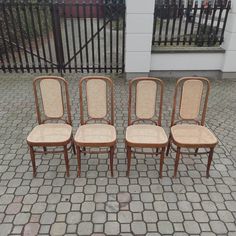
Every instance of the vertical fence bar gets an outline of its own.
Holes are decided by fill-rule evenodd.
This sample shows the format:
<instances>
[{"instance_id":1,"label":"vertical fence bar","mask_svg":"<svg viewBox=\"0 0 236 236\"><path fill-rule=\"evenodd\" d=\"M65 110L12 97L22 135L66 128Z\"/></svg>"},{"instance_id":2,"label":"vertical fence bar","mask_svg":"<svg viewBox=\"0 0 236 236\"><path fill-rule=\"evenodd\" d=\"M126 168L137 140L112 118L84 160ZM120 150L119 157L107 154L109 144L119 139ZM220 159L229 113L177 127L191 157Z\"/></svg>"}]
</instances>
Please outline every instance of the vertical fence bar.
<instances>
[{"instance_id":1,"label":"vertical fence bar","mask_svg":"<svg viewBox=\"0 0 236 236\"><path fill-rule=\"evenodd\" d=\"M170 44L173 45L174 38L175 32L176 19L177 17L176 16L176 12L178 8L177 7L176 2L174 2L173 11L174 11L173 16L172 26L171 35L171 39Z\"/></svg>"},{"instance_id":2,"label":"vertical fence bar","mask_svg":"<svg viewBox=\"0 0 236 236\"><path fill-rule=\"evenodd\" d=\"M186 38L188 29L188 25L189 21L190 13L192 9L191 5L189 5L189 1L186 9L186 17L185 21L186 19L185 25L184 36L183 41L183 45L185 45L187 39Z\"/></svg>"},{"instance_id":3,"label":"vertical fence bar","mask_svg":"<svg viewBox=\"0 0 236 236\"><path fill-rule=\"evenodd\" d=\"M97 42L98 52L98 71L101 72L101 53L100 49L101 51L100 44L100 30L99 32L100 26L100 6L98 1L96 1L96 5L97 21L97 28L98 36L97 34L98 38Z\"/></svg>"},{"instance_id":4,"label":"vertical fence bar","mask_svg":"<svg viewBox=\"0 0 236 236\"><path fill-rule=\"evenodd\" d=\"M204 45L205 41L204 35L206 34L208 21L209 15L211 8L210 2L209 4L208 2L208 6L205 11L206 17L205 15L205 20L203 29L202 34L203 34L202 41L202 45Z\"/></svg>"},{"instance_id":5,"label":"vertical fence bar","mask_svg":"<svg viewBox=\"0 0 236 236\"><path fill-rule=\"evenodd\" d=\"M106 12L107 3L105 2L103 2L103 11L104 9L103 13L104 11L103 15L104 13L103 17L104 31L103 30L104 36L103 34L104 38L104 69L106 74L107 70L107 62L106 47L106 18L107 10Z\"/></svg>"},{"instance_id":6,"label":"vertical fence bar","mask_svg":"<svg viewBox=\"0 0 236 236\"><path fill-rule=\"evenodd\" d=\"M48 47L49 55L51 63L51 71L54 72L53 60L52 55L51 42L49 33L48 22L47 18L48 18L47 14L46 13L47 6L49 7L48 9L50 8L49 5L48 6L44 0L43 7L43 11L45 22L46 34ZM50 10L49 12L52 14L52 13Z\"/></svg>"},{"instance_id":7,"label":"vertical fence bar","mask_svg":"<svg viewBox=\"0 0 236 236\"><path fill-rule=\"evenodd\" d=\"M119 68L119 17L120 19L119 14L119 6L117 2L116 7L116 12L117 16L116 23L116 71L118 74Z\"/></svg>"},{"instance_id":8,"label":"vertical fence bar","mask_svg":"<svg viewBox=\"0 0 236 236\"><path fill-rule=\"evenodd\" d=\"M203 11L204 13L204 6L202 2L200 10L200 14L198 23L197 32L195 40L195 44L198 44L199 38L199 34L201 26Z\"/></svg>"},{"instance_id":9,"label":"vertical fence bar","mask_svg":"<svg viewBox=\"0 0 236 236\"><path fill-rule=\"evenodd\" d=\"M211 36L213 29L214 22L215 20L215 16L217 8L217 5L215 1L214 5L212 17L211 22L210 29L208 35L208 40L207 45L209 46L212 39L211 40ZM214 35L214 32L213 33Z\"/></svg>"},{"instance_id":10,"label":"vertical fence bar","mask_svg":"<svg viewBox=\"0 0 236 236\"><path fill-rule=\"evenodd\" d=\"M46 54L44 42L43 32L42 31L41 18L39 10L39 4L41 3L37 3L36 8L38 22L40 37L42 48L44 60L44 67L46 71L47 72L48 72L48 68L46 58L47 60Z\"/></svg>"},{"instance_id":11,"label":"vertical fence bar","mask_svg":"<svg viewBox=\"0 0 236 236\"><path fill-rule=\"evenodd\" d=\"M26 49L25 39L24 37L22 25L21 15L20 14L19 3L16 3L16 7L17 19L19 24L19 28L21 37L22 44L24 52L24 57L25 59L27 72L30 72L29 65L28 57Z\"/></svg>"},{"instance_id":12,"label":"vertical fence bar","mask_svg":"<svg viewBox=\"0 0 236 236\"><path fill-rule=\"evenodd\" d=\"M112 28L113 16L113 10L114 8L113 3L110 3L110 8L111 6L110 12L111 10L110 15L110 72L112 73L113 57L113 34L112 30L113 32Z\"/></svg>"},{"instance_id":13,"label":"vertical fence bar","mask_svg":"<svg viewBox=\"0 0 236 236\"><path fill-rule=\"evenodd\" d=\"M5 67L4 57L2 52L2 48L0 48L0 53L1 67L4 73L6 72ZM0 28L1 32L0 33L0 37L1 37L4 45L5 42L5 41L2 35L3 35L2 32L2 30L3 22L0 22L1 26ZM0 5L0 10L2 7L1 6L1 2ZM5 51L6 51L5 46L5 44L4 47Z\"/></svg>"},{"instance_id":14,"label":"vertical fence bar","mask_svg":"<svg viewBox=\"0 0 236 236\"><path fill-rule=\"evenodd\" d=\"M74 22L72 10L73 5L74 4L70 3L70 9L69 7L70 11L71 24L72 36L73 50L74 56L76 53L76 48L75 41ZM74 57L75 69L76 74L77 72L77 56Z\"/></svg>"},{"instance_id":15,"label":"vertical fence bar","mask_svg":"<svg viewBox=\"0 0 236 236\"><path fill-rule=\"evenodd\" d=\"M7 33L9 41L11 53L14 65L15 72L18 72L16 61L16 60L14 52L12 40L9 28L9 23L7 19L6 8L6 4L4 1L3 8L3 15L5 23Z\"/></svg>"},{"instance_id":16,"label":"vertical fence bar","mask_svg":"<svg viewBox=\"0 0 236 236\"><path fill-rule=\"evenodd\" d=\"M29 3L29 7L31 19L33 31L34 38L35 42L37 57L38 61L39 71L42 72L41 62L39 50L37 36L35 26L35 24L33 12L33 4L31 3Z\"/></svg>"},{"instance_id":17,"label":"vertical fence bar","mask_svg":"<svg viewBox=\"0 0 236 236\"><path fill-rule=\"evenodd\" d=\"M85 2L83 2L83 10L84 24L85 40L85 46L86 58L86 62L87 72L89 72L89 58L88 47L87 42L88 42L87 27L87 22L86 18L87 14L86 13L86 8L87 10Z\"/></svg>"},{"instance_id":18,"label":"vertical fence bar","mask_svg":"<svg viewBox=\"0 0 236 236\"><path fill-rule=\"evenodd\" d=\"M184 13L184 5L182 4L179 9L180 18L179 19L178 33L177 38L177 44L178 46L180 42L181 32L182 21Z\"/></svg>"},{"instance_id":19,"label":"vertical fence bar","mask_svg":"<svg viewBox=\"0 0 236 236\"><path fill-rule=\"evenodd\" d=\"M52 19L52 23L54 42L55 50L57 62L57 69L62 75L62 71L64 71L65 73L64 58L64 53L62 41L61 30L61 25L59 11L60 7L58 3L59 2L50 2L50 6Z\"/></svg>"},{"instance_id":20,"label":"vertical fence bar","mask_svg":"<svg viewBox=\"0 0 236 236\"><path fill-rule=\"evenodd\" d=\"M31 41L30 36L29 29L29 25L27 17L26 8L26 3L22 3L23 12L26 29L27 35L28 46L29 44L31 58L33 71L36 72L35 63L33 52Z\"/></svg>"},{"instance_id":21,"label":"vertical fence bar","mask_svg":"<svg viewBox=\"0 0 236 236\"><path fill-rule=\"evenodd\" d=\"M4 35L2 27L0 27L0 32L3 44L6 57L7 62L7 66L10 73L12 72L10 61L8 52L6 44Z\"/></svg>"},{"instance_id":22,"label":"vertical fence bar","mask_svg":"<svg viewBox=\"0 0 236 236\"><path fill-rule=\"evenodd\" d=\"M157 8L158 6L155 1L154 17L153 31L152 44L153 46L155 43L155 39L157 24L157 12L158 8Z\"/></svg>"},{"instance_id":23,"label":"vertical fence bar","mask_svg":"<svg viewBox=\"0 0 236 236\"><path fill-rule=\"evenodd\" d=\"M94 15L93 14L93 4L91 1L89 5L90 13L90 23L91 31L92 43L91 41L92 45L92 67L94 73L95 71L95 61L94 46L94 35L93 37L94 33L93 20Z\"/></svg>"},{"instance_id":24,"label":"vertical fence bar","mask_svg":"<svg viewBox=\"0 0 236 236\"><path fill-rule=\"evenodd\" d=\"M189 44L190 46L192 43L192 38L194 29L196 16L198 8L198 3L199 2L195 1L194 10L192 21L191 29L190 33Z\"/></svg>"},{"instance_id":25,"label":"vertical fence bar","mask_svg":"<svg viewBox=\"0 0 236 236\"><path fill-rule=\"evenodd\" d=\"M122 5L122 23L123 21L122 30L122 73L126 72L125 71L125 32L126 24L125 20L126 14L126 9L125 2L123 2Z\"/></svg>"},{"instance_id":26,"label":"vertical fence bar","mask_svg":"<svg viewBox=\"0 0 236 236\"><path fill-rule=\"evenodd\" d=\"M167 11L167 18L166 23L165 36L165 40L164 45L166 46L167 45L168 37L169 24L170 20L170 5L168 1L167 5L167 9L166 7Z\"/></svg>"},{"instance_id":27,"label":"vertical fence bar","mask_svg":"<svg viewBox=\"0 0 236 236\"><path fill-rule=\"evenodd\" d=\"M224 34L226 26L226 21L227 23L228 16L231 6L231 2L230 0L227 4L225 17L222 30L220 39L220 43L221 45L224 40Z\"/></svg>"},{"instance_id":28,"label":"vertical fence bar","mask_svg":"<svg viewBox=\"0 0 236 236\"><path fill-rule=\"evenodd\" d=\"M77 4L76 5L77 19L78 33L79 41L80 59L80 66L82 74L83 72L83 49L81 49L82 45L82 40L81 29L80 18L79 14L80 15L79 13L81 5Z\"/></svg>"},{"instance_id":29,"label":"vertical fence bar","mask_svg":"<svg viewBox=\"0 0 236 236\"><path fill-rule=\"evenodd\" d=\"M5 71L6 73L4 60L3 57L2 52L0 49L0 58L1 64L0 62L1 66L1 68L5 74Z\"/></svg>"},{"instance_id":30,"label":"vertical fence bar","mask_svg":"<svg viewBox=\"0 0 236 236\"><path fill-rule=\"evenodd\" d=\"M15 40L15 44L17 49L18 56L20 64L20 68L23 73L24 71L23 64L22 62L22 58L20 50L19 43L17 35L17 33L16 29L14 15L13 17L12 3L9 3L9 9L10 15L12 26L13 31Z\"/></svg>"},{"instance_id":31,"label":"vertical fence bar","mask_svg":"<svg viewBox=\"0 0 236 236\"><path fill-rule=\"evenodd\" d=\"M158 39L158 45L161 45L162 41L162 34L163 20L163 15L162 15L164 11L164 3L160 8L160 25Z\"/></svg>"},{"instance_id":32,"label":"vertical fence bar","mask_svg":"<svg viewBox=\"0 0 236 236\"><path fill-rule=\"evenodd\" d=\"M63 10L64 26L65 27L64 30L65 30L66 42L67 56L69 64L68 62L68 65L69 71L71 74L71 69L70 54L69 42L68 33L67 23L66 10L66 5L67 5L63 0L62 4Z\"/></svg>"}]
</instances>

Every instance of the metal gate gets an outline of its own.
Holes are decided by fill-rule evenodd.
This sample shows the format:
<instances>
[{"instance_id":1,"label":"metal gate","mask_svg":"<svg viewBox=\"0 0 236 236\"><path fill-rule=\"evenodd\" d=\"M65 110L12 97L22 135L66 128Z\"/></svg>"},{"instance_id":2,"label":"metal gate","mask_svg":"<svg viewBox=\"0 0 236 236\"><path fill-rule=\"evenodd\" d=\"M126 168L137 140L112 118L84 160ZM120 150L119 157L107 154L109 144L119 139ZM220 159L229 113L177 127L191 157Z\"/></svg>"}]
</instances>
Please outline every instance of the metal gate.
<instances>
[{"instance_id":1,"label":"metal gate","mask_svg":"<svg viewBox=\"0 0 236 236\"><path fill-rule=\"evenodd\" d=\"M62 73L71 72L95 72L114 73L124 72L125 25L125 0L71 0L64 2L49 2L45 1L31 2L5 1L0 1L0 67L3 72L58 72Z\"/></svg>"}]
</instances>

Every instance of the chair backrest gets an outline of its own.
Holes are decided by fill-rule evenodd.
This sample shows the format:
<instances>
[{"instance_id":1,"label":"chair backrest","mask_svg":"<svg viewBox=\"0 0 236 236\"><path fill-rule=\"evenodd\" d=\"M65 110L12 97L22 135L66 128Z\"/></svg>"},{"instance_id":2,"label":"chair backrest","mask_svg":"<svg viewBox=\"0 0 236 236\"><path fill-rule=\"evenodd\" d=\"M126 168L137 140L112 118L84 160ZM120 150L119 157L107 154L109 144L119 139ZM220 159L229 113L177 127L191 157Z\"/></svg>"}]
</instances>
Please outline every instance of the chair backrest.
<instances>
[{"instance_id":1,"label":"chair backrest","mask_svg":"<svg viewBox=\"0 0 236 236\"><path fill-rule=\"evenodd\" d=\"M40 124L44 123L50 120L59 120L63 121L68 124L72 125L70 105L69 98L68 87L68 83L64 78L56 76L41 76L35 78L33 83L35 99L37 116L38 122Z\"/></svg>"},{"instance_id":2,"label":"chair backrest","mask_svg":"<svg viewBox=\"0 0 236 236\"><path fill-rule=\"evenodd\" d=\"M132 79L129 83L129 95L128 118L128 125L132 125L136 122L145 121L151 121L160 126L161 124L162 109L163 97L163 90L164 86L162 81L160 79L151 77L140 77Z\"/></svg>"},{"instance_id":3,"label":"chair backrest","mask_svg":"<svg viewBox=\"0 0 236 236\"><path fill-rule=\"evenodd\" d=\"M171 125L172 126L179 122L189 121L197 123L203 125L205 124L205 119L208 99L210 87L210 83L208 79L201 77L185 77L179 79L176 84L174 98L172 114Z\"/></svg>"},{"instance_id":4,"label":"chair backrest","mask_svg":"<svg viewBox=\"0 0 236 236\"><path fill-rule=\"evenodd\" d=\"M90 121L104 121L109 124L114 125L114 101L113 82L110 78L102 76L87 76L82 78L79 82L80 107L80 123L83 125Z\"/></svg>"}]
</instances>

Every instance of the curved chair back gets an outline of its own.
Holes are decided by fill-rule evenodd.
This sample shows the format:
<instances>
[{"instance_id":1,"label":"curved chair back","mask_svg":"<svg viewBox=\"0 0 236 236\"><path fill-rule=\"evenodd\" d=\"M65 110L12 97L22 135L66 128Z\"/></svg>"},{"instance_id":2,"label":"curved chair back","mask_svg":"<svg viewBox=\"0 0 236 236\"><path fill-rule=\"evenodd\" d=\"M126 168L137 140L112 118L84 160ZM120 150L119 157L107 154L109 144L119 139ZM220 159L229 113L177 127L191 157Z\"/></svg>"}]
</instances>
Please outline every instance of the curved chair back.
<instances>
[{"instance_id":1,"label":"curved chair back","mask_svg":"<svg viewBox=\"0 0 236 236\"><path fill-rule=\"evenodd\" d=\"M171 126L175 125L176 123L185 121L192 122L203 125L205 124L205 119L207 107L209 93L210 87L210 83L208 79L201 77L185 77L179 79L176 84L174 98L172 115Z\"/></svg>"},{"instance_id":2,"label":"curved chair back","mask_svg":"<svg viewBox=\"0 0 236 236\"><path fill-rule=\"evenodd\" d=\"M50 120L59 120L63 121L68 124L72 125L71 117L71 113L69 100L68 85L67 81L64 78L56 76L42 76L35 78L33 83L35 99L37 116L38 122L40 124L44 123Z\"/></svg>"},{"instance_id":3,"label":"curved chair back","mask_svg":"<svg viewBox=\"0 0 236 236\"><path fill-rule=\"evenodd\" d=\"M164 87L163 83L160 79L151 77L138 77L140 78L135 78L130 81L129 86L129 94L128 121L128 125L132 125L136 122L145 121L151 121L160 126L161 126L162 105L163 101L163 87Z\"/></svg>"},{"instance_id":4,"label":"curved chair back","mask_svg":"<svg viewBox=\"0 0 236 236\"><path fill-rule=\"evenodd\" d=\"M82 78L79 82L80 106L80 123L83 125L90 121L104 121L109 124L114 125L114 100L113 83L111 79L107 77L101 76L88 76Z\"/></svg>"}]
</instances>

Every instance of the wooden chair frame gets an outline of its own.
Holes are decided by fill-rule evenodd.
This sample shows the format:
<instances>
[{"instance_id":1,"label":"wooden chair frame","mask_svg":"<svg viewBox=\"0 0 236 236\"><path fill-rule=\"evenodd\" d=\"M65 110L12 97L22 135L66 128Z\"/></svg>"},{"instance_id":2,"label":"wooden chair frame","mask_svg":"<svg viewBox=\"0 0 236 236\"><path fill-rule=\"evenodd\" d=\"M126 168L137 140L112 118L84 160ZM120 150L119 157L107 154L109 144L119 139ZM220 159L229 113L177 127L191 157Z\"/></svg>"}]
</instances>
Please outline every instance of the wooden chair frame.
<instances>
[{"instance_id":1,"label":"wooden chair frame","mask_svg":"<svg viewBox=\"0 0 236 236\"><path fill-rule=\"evenodd\" d=\"M161 126L162 113L163 99L164 84L163 81L157 78L151 77L139 77L133 79L129 81L129 91L128 112L128 126L130 126L137 122L144 121L150 121L156 125L157 126ZM132 88L135 82L136 83L135 88L136 90L137 88L137 83L141 81L153 81L157 83L157 90L159 85L160 89L160 104L159 108L158 119L157 120L151 119L136 119L132 120L132 96L133 98L132 92ZM162 171L163 167L165 150L167 145L167 143L162 145L146 144L135 144L135 145L125 140L126 149L127 153L127 157L128 161L127 166L127 176L129 176L130 171L131 161L132 151L133 153L144 154L152 154L156 155L160 154L160 166L159 175L161 179L162 177ZM140 152L134 149L136 148L156 148L156 152L143 152L145 151ZM156 106L155 109L155 115L157 115L156 112ZM135 107L136 105L136 97L135 99ZM159 152L159 148L161 149ZM158 96L157 94L156 97Z\"/></svg>"},{"instance_id":2,"label":"wooden chair frame","mask_svg":"<svg viewBox=\"0 0 236 236\"><path fill-rule=\"evenodd\" d=\"M36 77L33 82L33 87L35 100L37 119L39 125L51 120L58 120L62 121L71 126L72 126L71 111L68 88L68 83L64 78L56 76L39 76L41 77ZM64 108L63 111L63 115L60 117L56 118L46 117L46 119L42 119L39 102L37 88L37 83L45 79L51 79L56 80L63 84L64 84L65 93L66 101L63 101L63 94L62 96L63 108L66 103L66 109L67 119L62 119L62 118L65 113ZM27 140L27 143L29 147L33 170L33 174L34 178L36 175L35 154L43 154L54 153L52 154L63 153L64 157L66 166L66 173L68 177L69 175L69 166L68 151L72 148L75 155L75 147L73 141L73 135L72 133L70 139L64 142L51 143L41 142L43 143L36 142L38 143L31 142ZM63 147L63 150L53 150L49 151L48 152L47 147ZM43 147L42 151L38 150L34 150L34 147ZM71 146L67 147L69 143L70 145Z\"/></svg>"},{"instance_id":3,"label":"wooden chair frame","mask_svg":"<svg viewBox=\"0 0 236 236\"><path fill-rule=\"evenodd\" d=\"M110 125L114 126L114 87L113 82L109 77L101 76L87 76L82 78L81 78L79 82L79 91L80 113L80 125L85 125L89 122L94 120L95 121L103 121ZM110 110L111 108L110 121L109 119L101 118L88 118L86 121L84 115L83 93L83 83L94 79L98 79L102 80L106 82L106 85L110 86L110 94L107 96L110 96L111 105ZM113 161L116 142L102 143L104 144L96 143L78 143L74 140L76 147L78 166L78 176L82 175L81 174L81 153L86 154L98 154L107 153L109 154L111 175L113 178ZM86 147L95 148L108 148L108 150L104 150L92 151L90 149L86 149Z\"/></svg>"},{"instance_id":4,"label":"wooden chair frame","mask_svg":"<svg viewBox=\"0 0 236 236\"><path fill-rule=\"evenodd\" d=\"M183 77L178 80L176 84L175 89L173 103L173 107L171 120L171 124L170 128L175 125L182 122L193 122L198 125L205 126L205 121L208 101L210 89L210 83L208 79L203 77ZM203 102L202 114L200 119L184 119L179 116L177 120L176 119L176 109L177 105L178 89L181 88L180 103L182 98L183 86L184 82L188 81L189 80L199 80L203 82L204 85L205 83L206 89L205 98ZM209 177L209 173L210 167L212 161L214 149L217 144L217 143L211 145L207 144L203 145L204 144L186 144L184 145L175 141L172 137L171 133L170 131L168 144L166 154L168 157L170 149L176 152L176 155L174 171L174 177L176 177L180 156L182 154L194 155L195 156L198 154L209 154L208 157L208 161L206 174L207 178ZM195 149L195 152L187 152L181 151L181 148L191 148ZM205 148L209 149L209 151L203 152L198 152L199 148ZM201 99L203 99L203 95L202 94ZM173 146L174 143L176 147ZM180 106L179 104L179 108L180 110Z\"/></svg>"}]
</instances>

